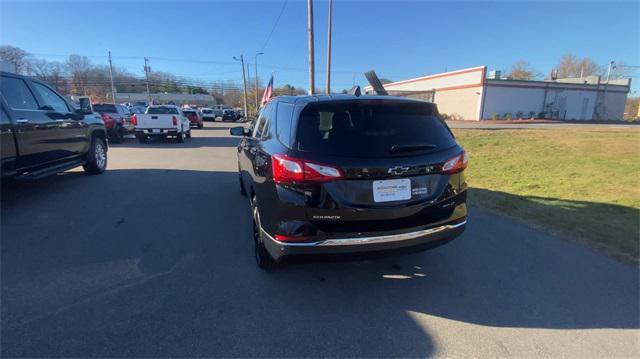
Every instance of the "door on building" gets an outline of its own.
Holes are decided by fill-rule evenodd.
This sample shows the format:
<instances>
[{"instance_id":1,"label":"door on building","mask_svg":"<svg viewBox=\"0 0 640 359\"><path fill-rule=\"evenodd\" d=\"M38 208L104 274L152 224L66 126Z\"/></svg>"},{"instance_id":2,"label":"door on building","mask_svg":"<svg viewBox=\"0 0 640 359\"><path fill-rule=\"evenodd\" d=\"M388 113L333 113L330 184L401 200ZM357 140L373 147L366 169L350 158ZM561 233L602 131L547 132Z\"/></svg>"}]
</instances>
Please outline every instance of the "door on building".
<instances>
[{"instance_id":1,"label":"door on building","mask_svg":"<svg viewBox=\"0 0 640 359\"><path fill-rule=\"evenodd\" d=\"M565 96L561 96L558 98L558 102L557 113L553 114L556 119L566 119L566 107L567 97Z\"/></svg>"},{"instance_id":2,"label":"door on building","mask_svg":"<svg viewBox=\"0 0 640 359\"><path fill-rule=\"evenodd\" d=\"M580 117L581 120L587 120L587 111L589 104L589 98L584 98L583 97L582 102Z\"/></svg>"}]
</instances>

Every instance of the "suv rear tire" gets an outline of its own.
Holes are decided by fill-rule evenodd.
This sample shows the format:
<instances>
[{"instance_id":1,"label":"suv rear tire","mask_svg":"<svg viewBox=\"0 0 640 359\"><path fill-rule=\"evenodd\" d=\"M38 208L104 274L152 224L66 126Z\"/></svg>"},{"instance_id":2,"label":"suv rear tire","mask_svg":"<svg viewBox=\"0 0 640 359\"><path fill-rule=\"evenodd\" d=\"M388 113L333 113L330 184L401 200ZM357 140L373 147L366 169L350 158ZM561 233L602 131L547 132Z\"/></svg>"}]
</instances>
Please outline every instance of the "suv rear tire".
<instances>
[{"instance_id":1,"label":"suv rear tire","mask_svg":"<svg viewBox=\"0 0 640 359\"><path fill-rule=\"evenodd\" d=\"M261 230L260 222L259 213L256 200L254 195L251 201L252 223L254 247L254 256L258 267L264 270L270 270L276 267L278 264L268 252L265 247Z\"/></svg>"},{"instance_id":2,"label":"suv rear tire","mask_svg":"<svg viewBox=\"0 0 640 359\"><path fill-rule=\"evenodd\" d=\"M90 148L86 156L86 162L83 166L84 171L89 174L94 175L102 173L106 170L107 164L107 149L105 141L99 137L93 137L91 143Z\"/></svg>"},{"instance_id":3,"label":"suv rear tire","mask_svg":"<svg viewBox=\"0 0 640 359\"><path fill-rule=\"evenodd\" d=\"M144 144L148 142L148 137L145 135L136 135L137 139L138 139L139 143Z\"/></svg>"},{"instance_id":4,"label":"suv rear tire","mask_svg":"<svg viewBox=\"0 0 640 359\"><path fill-rule=\"evenodd\" d=\"M185 133L183 132L181 132L176 135L176 141L179 143L184 143L185 141Z\"/></svg>"}]
</instances>

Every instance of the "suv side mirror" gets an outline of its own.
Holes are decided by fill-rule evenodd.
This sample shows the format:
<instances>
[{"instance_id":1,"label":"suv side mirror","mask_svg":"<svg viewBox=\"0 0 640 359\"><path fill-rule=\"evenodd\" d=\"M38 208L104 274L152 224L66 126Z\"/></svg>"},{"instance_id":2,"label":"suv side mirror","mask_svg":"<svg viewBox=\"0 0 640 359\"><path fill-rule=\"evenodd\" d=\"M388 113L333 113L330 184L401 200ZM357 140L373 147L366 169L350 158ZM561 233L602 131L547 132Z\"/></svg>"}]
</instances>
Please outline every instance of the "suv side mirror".
<instances>
[{"instance_id":1,"label":"suv side mirror","mask_svg":"<svg viewBox=\"0 0 640 359\"><path fill-rule=\"evenodd\" d=\"M82 114L90 114L94 112L93 109L90 99L87 97L83 97L79 99L80 111L81 109Z\"/></svg>"},{"instance_id":2,"label":"suv side mirror","mask_svg":"<svg viewBox=\"0 0 640 359\"><path fill-rule=\"evenodd\" d=\"M251 132L249 129L240 126L238 127L234 127L230 129L230 134L234 136L250 136Z\"/></svg>"}]
</instances>

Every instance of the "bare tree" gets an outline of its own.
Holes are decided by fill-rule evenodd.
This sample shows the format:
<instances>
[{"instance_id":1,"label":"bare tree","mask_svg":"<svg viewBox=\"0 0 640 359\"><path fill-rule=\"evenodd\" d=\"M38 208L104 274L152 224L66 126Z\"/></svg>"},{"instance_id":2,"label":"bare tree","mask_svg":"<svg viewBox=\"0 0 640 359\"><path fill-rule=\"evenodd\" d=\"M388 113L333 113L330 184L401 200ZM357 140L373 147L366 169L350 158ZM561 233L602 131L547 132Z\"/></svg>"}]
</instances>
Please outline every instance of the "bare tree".
<instances>
[{"instance_id":1,"label":"bare tree","mask_svg":"<svg viewBox=\"0 0 640 359\"><path fill-rule=\"evenodd\" d=\"M525 60L518 60L512 67L510 71L507 75L510 78L514 80L532 80L535 76L535 71L530 67L529 63Z\"/></svg>"},{"instance_id":2,"label":"bare tree","mask_svg":"<svg viewBox=\"0 0 640 359\"><path fill-rule=\"evenodd\" d=\"M579 58L574 55L569 54L562 57L559 63L556 67L558 71L558 77L561 78L584 77L594 75L599 75L602 71L601 67L589 58Z\"/></svg>"},{"instance_id":3,"label":"bare tree","mask_svg":"<svg viewBox=\"0 0 640 359\"><path fill-rule=\"evenodd\" d=\"M16 73L22 74L26 74L29 67L30 56L27 52L20 48L6 45L7 46L0 46L0 60L5 61L14 65Z\"/></svg>"},{"instance_id":4,"label":"bare tree","mask_svg":"<svg viewBox=\"0 0 640 359\"><path fill-rule=\"evenodd\" d=\"M91 62L86 56L82 56L75 54L70 55L65 64L68 73L71 78L71 87L70 91L75 94L85 94L86 90L86 85L88 78L88 72L92 66Z\"/></svg>"}]
</instances>

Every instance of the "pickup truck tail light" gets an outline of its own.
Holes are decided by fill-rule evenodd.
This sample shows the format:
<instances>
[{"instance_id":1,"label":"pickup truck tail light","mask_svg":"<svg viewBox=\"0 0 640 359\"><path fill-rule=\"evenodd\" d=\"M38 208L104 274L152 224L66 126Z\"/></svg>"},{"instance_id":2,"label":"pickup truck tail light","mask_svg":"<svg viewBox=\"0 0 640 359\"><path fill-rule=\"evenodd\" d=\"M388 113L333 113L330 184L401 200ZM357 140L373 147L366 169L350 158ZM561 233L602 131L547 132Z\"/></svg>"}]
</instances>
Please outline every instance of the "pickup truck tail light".
<instances>
[{"instance_id":1,"label":"pickup truck tail light","mask_svg":"<svg viewBox=\"0 0 640 359\"><path fill-rule=\"evenodd\" d=\"M172 122L173 126L177 126L177 118L176 116L172 116Z\"/></svg>"},{"instance_id":2,"label":"pickup truck tail light","mask_svg":"<svg viewBox=\"0 0 640 359\"><path fill-rule=\"evenodd\" d=\"M295 158L281 154L274 154L272 157L272 167L274 182L283 184L302 183L311 183L326 182L342 178L344 176L343 171L339 168L332 166L304 160Z\"/></svg>"},{"instance_id":3,"label":"pickup truck tail light","mask_svg":"<svg viewBox=\"0 0 640 359\"><path fill-rule=\"evenodd\" d=\"M134 114L133 116L132 114L131 121L134 126L137 126L138 122L137 120L137 116Z\"/></svg>"},{"instance_id":4,"label":"pickup truck tail light","mask_svg":"<svg viewBox=\"0 0 640 359\"><path fill-rule=\"evenodd\" d=\"M106 128L110 129L111 128L114 126L114 119L105 113L101 113L101 118Z\"/></svg>"},{"instance_id":5,"label":"pickup truck tail light","mask_svg":"<svg viewBox=\"0 0 640 359\"><path fill-rule=\"evenodd\" d=\"M441 170L443 174L453 174L464 171L468 164L468 157L465 151L459 154L448 160L442 165Z\"/></svg>"}]
</instances>

